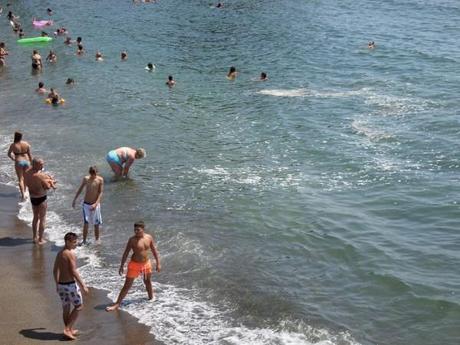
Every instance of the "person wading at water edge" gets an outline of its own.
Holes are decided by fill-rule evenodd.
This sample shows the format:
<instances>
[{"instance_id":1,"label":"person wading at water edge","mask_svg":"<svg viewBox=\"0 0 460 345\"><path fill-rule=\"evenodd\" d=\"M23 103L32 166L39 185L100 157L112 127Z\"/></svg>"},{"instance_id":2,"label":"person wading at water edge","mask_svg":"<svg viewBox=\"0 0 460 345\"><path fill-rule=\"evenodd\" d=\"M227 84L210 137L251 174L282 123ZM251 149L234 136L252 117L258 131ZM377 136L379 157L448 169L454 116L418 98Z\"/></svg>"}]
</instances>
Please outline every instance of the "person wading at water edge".
<instances>
[{"instance_id":1,"label":"person wading at water edge","mask_svg":"<svg viewBox=\"0 0 460 345\"><path fill-rule=\"evenodd\" d=\"M145 225L143 221L139 221L134 224L134 233L136 234L129 239L122 257L121 264L119 270L119 274L122 275L124 271L124 265L131 250L133 251L130 262L128 264L128 271L126 275L125 283L117 298L115 304L107 307L105 311L111 311L119 309L121 302L127 294L133 283L135 278L142 274L144 282L148 295L150 301L153 297L153 289L151 281L152 268L148 253L149 249L151 250L156 262L156 271L161 272L161 266L159 254L152 236L144 232Z\"/></svg>"},{"instance_id":2,"label":"person wading at water edge","mask_svg":"<svg viewBox=\"0 0 460 345\"><path fill-rule=\"evenodd\" d=\"M85 192L84 201L82 205L84 227L83 225L83 244L86 244L89 223L90 224L94 225L95 240L99 242L99 227L102 223L102 218L100 208L100 204L103 192L104 181L102 177L98 175L97 169L94 165L89 168L89 175L84 177L78 190L77 191L72 203L72 207L75 208L75 204L78 197L85 187Z\"/></svg>"},{"instance_id":3,"label":"person wading at water edge","mask_svg":"<svg viewBox=\"0 0 460 345\"><path fill-rule=\"evenodd\" d=\"M25 185L29 188L30 200L32 205L33 217L32 225L33 233L33 239L34 243L42 244L46 242L43 238L46 221L47 203L47 191L52 188L56 190L56 182L53 177L43 172L44 162L41 158L32 158L32 167L27 170L24 175ZM38 237L36 236L38 231Z\"/></svg>"}]
</instances>

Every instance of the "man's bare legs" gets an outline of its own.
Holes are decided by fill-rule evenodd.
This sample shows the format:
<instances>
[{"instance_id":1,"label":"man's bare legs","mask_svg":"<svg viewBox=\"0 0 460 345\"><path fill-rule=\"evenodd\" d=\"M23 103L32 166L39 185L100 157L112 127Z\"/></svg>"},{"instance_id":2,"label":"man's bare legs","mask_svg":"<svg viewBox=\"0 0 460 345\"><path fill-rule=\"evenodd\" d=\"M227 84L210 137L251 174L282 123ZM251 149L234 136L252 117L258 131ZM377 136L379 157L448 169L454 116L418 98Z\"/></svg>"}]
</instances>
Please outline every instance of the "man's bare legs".
<instances>
[{"instance_id":1,"label":"man's bare legs","mask_svg":"<svg viewBox=\"0 0 460 345\"><path fill-rule=\"evenodd\" d=\"M111 311L119 309L121 302L125 297L132 286L134 279L135 278L129 278L127 276L123 287L120 292L116 302L112 306L106 307L106 311Z\"/></svg>"},{"instance_id":2,"label":"man's bare legs","mask_svg":"<svg viewBox=\"0 0 460 345\"><path fill-rule=\"evenodd\" d=\"M43 237L46 224L46 220L47 204L48 203L44 202L43 203L38 206L37 205L38 211L38 215L39 219L38 226L38 244L42 244L46 243L46 242Z\"/></svg>"},{"instance_id":3,"label":"man's bare legs","mask_svg":"<svg viewBox=\"0 0 460 345\"><path fill-rule=\"evenodd\" d=\"M88 230L88 223L84 223L83 228L83 244L86 244L87 240Z\"/></svg>"},{"instance_id":4,"label":"man's bare legs","mask_svg":"<svg viewBox=\"0 0 460 345\"><path fill-rule=\"evenodd\" d=\"M82 308L82 306L75 307L72 311L71 313L70 310L70 305L67 305L63 307L63 319L65 327L63 332L65 336L69 338L70 339L75 340L76 338L75 336L78 332L78 330L73 329L73 326L78 317L79 313Z\"/></svg>"},{"instance_id":5,"label":"man's bare legs","mask_svg":"<svg viewBox=\"0 0 460 345\"><path fill-rule=\"evenodd\" d=\"M42 244L46 242L43 238L45 226L46 224L46 218L47 204L48 203L44 202L43 203L37 206L32 206L33 214L32 228L33 232L33 242L37 244Z\"/></svg>"},{"instance_id":6,"label":"man's bare legs","mask_svg":"<svg viewBox=\"0 0 460 345\"><path fill-rule=\"evenodd\" d=\"M94 227L95 240L98 241L99 241L99 234L100 236L99 228L99 224L95 224Z\"/></svg>"},{"instance_id":7,"label":"man's bare legs","mask_svg":"<svg viewBox=\"0 0 460 345\"><path fill-rule=\"evenodd\" d=\"M83 244L86 244L87 242L87 238L89 229L89 225L86 223L84 223L83 228ZM94 229L95 239L97 241L99 241L99 236L100 234L99 229L99 225L94 225Z\"/></svg>"},{"instance_id":8,"label":"man's bare legs","mask_svg":"<svg viewBox=\"0 0 460 345\"><path fill-rule=\"evenodd\" d=\"M148 273L144 275L144 279L143 279L148 295L148 299L151 300L153 299L153 289L151 279L151 273Z\"/></svg>"}]
</instances>

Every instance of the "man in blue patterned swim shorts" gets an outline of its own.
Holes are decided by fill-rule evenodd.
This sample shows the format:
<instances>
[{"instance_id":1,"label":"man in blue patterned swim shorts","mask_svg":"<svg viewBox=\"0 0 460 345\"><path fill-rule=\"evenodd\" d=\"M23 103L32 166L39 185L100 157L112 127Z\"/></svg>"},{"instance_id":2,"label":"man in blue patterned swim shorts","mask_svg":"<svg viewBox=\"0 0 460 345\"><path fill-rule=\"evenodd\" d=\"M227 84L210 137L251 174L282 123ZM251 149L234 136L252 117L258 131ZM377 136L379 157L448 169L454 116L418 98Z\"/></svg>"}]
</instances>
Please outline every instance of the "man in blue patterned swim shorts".
<instances>
[{"instance_id":1,"label":"man in blue patterned swim shorts","mask_svg":"<svg viewBox=\"0 0 460 345\"><path fill-rule=\"evenodd\" d=\"M56 284L56 289L61 299L63 309L64 331L64 335L71 340L75 340L78 332L73 326L78 317L80 311L83 307L83 301L80 288L86 293L88 293L88 289L77 271L76 257L72 250L76 248L77 244L77 234L70 232L64 236L65 244L63 249L57 254L54 265L53 273ZM74 308L71 312L71 309L72 304Z\"/></svg>"}]
</instances>

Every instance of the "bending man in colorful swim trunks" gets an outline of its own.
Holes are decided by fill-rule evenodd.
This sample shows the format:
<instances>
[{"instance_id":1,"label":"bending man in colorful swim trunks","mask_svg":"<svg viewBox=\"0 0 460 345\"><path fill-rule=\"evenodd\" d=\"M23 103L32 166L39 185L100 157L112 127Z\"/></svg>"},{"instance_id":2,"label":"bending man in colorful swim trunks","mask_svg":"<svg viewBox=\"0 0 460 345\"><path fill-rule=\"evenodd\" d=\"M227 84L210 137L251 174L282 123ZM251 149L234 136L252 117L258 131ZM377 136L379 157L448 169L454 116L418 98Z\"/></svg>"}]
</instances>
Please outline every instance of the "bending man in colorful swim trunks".
<instances>
[{"instance_id":1,"label":"bending man in colorful swim trunks","mask_svg":"<svg viewBox=\"0 0 460 345\"><path fill-rule=\"evenodd\" d=\"M120 176L127 177L130 168L135 159L140 159L146 157L146 152L143 148L139 148L135 149L127 147L121 147L111 151L107 153L106 159L111 168L116 176Z\"/></svg>"},{"instance_id":2,"label":"bending man in colorful swim trunks","mask_svg":"<svg viewBox=\"0 0 460 345\"><path fill-rule=\"evenodd\" d=\"M56 189L56 182L54 178L42 171L45 162L39 158L32 158L32 167L27 170L24 174L24 181L29 190L31 205L32 203L33 219L32 223L33 235L33 239L34 243L42 244L46 242L43 237L46 222L47 202L47 190L52 189L50 188ZM38 231L38 237L36 236Z\"/></svg>"},{"instance_id":3,"label":"bending man in colorful swim trunks","mask_svg":"<svg viewBox=\"0 0 460 345\"><path fill-rule=\"evenodd\" d=\"M61 299L63 311L63 318L65 327L63 332L66 337L73 340L77 338L75 336L79 332L72 327L76 321L80 311L83 307L83 301L80 288L86 293L89 291L79 274L77 270L76 255L71 251L77 247L77 234L70 232L64 236L65 246L57 255L54 264L53 273L56 285L56 290ZM75 308L71 311L71 305Z\"/></svg>"},{"instance_id":4,"label":"bending man in colorful swim trunks","mask_svg":"<svg viewBox=\"0 0 460 345\"><path fill-rule=\"evenodd\" d=\"M124 270L124 265L131 250L133 251L130 262L128 264L128 271L126 275L125 283L117 298L115 304L106 308L106 311L112 311L118 309L122 301L127 294L132 285L135 278L136 278L142 273L148 296L149 301L153 298L153 290L151 280L152 267L148 255L148 250L151 250L156 262L156 271L160 273L161 269L159 253L156 248L156 245L152 236L143 232L145 226L143 221L139 221L134 224L134 231L135 235L131 237L128 241L126 248L124 252L119 270L119 274L122 275Z\"/></svg>"},{"instance_id":5,"label":"bending man in colorful swim trunks","mask_svg":"<svg viewBox=\"0 0 460 345\"><path fill-rule=\"evenodd\" d=\"M102 224L102 220L100 208L100 202L102 197L104 181L102 177L98 175L97 167L92 165L89 169L89 175L84 177L80 186L76 193L72 203L72 207L75 208L75 204L78 197L84 188L86 188L84 199L82 206L84 226L83 227L83 244L86 244L86 241L88 233L88 224L94 224L95 241L99 241L99 225Z\"/></svg>"}]
</instances>

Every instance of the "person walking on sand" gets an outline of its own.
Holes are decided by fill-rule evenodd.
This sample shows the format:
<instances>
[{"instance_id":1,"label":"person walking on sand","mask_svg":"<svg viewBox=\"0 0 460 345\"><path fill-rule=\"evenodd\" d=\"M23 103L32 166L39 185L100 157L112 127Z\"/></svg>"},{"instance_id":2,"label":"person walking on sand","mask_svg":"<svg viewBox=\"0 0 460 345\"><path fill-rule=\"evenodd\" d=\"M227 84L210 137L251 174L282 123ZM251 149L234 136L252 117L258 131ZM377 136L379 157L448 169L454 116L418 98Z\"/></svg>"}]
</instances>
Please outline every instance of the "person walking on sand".
<instances>
[{"instance_id":1,"label":"person walking on sand","mask_svg":"<svg viewBox=\"0 0 460 345\"><path fill-rule=\"evenodd\" d=\"M98 175L98 169L94 166L89 167L89 175L84 177L78 190L77 191L72 203L72 207L75 208L75 204L78 197L85 187L85 194L82 206L83 214L83 244L86 244L89 223L90 224L94 225L95 240L99 242L99 227L102 223L102 220L100 208L100 204L103 192L104 179Z\"/></svg>"},{"instance_id":2,"label":"person walking on sand","mask_svg":"<svg viewBox=\"0 0 460 345\"><path fill-rule=\"evenodd\" d=\"M24 201L25 199L25 193L26 187L24 181L24 173L30 166L32 159L30 151L30 146L28 142L22 140L22 136L23 136L21 132L14 132L14 142L10 146L7 154L9 158L15 162L15 168L18 179L18 182L21 195L21 200Z\"/></svg>"},{"instance_id":3,"label":"person walking on sand","mask_svg":"<svg viewBox=\"0 0 460 345\"><path fill-rule=\"evenodd\" d=\"M44 164L43 160L36 157L32 159L32 167L27 170L24 174L24 179L26 187L28 187L32 206L33 216L32 226L33 234L33 243L43 244L46 242L43 237L46 222L47 202L47 190L52 189L50 188L56 189L56 180L52 177L42 171Z\"/></svg>"},{"instance_id":4,"label":"person walking on sand","mask_svg":"<svg viewBox=\"0 0 460 345\"><path fill-rule=\"evenodd\" d=\"M156 262L156 271L161 272L161 266L159 254L152 236L144 232L145 225L143 221L139 221L134 224L134 233L136 234L129 239L122 257L121 264L119 270L119 274L122 275L124 271L124 265L131 250L133 251L130 262L128 264L128 269L124 285L120 292L116 301L113 305L106 307L106 311L111 311L119 309L121 302L127 294L135 279L142 273L144 282L148 295L149 300L153 300L153 289L151 281L152 267L150 260L148 257L148 250L151 250Z\"/></svg>"},{"instance_id":5,"label":"person walking on sand","mask_svg":"<svg viewBox=\"0 0 460 345\"><path fill-rule=\"evenodd\" d=\"M56 290L60 297L62 303L63 313L64 329L63 333L68 339L75 340L79 330L74 329L73 327L83 306L83 301L80 289L84 291L87 295L89 291L83 280L81 278L77 270L76 256L72 251L77 247L77 235L72 232L68 232L64 237L65 244L63 249L57 253L54 265L53 274L56 285ZM73 305L73 309L71 312L71 305Z\"/></svg>"},{"instance_id":6,"label":"person walking on sand","mask_svg":"<svg viewBox=\"0 0 460 345\"><path fill-rule=\"evenodd\" d=\"M140 159L146 157L146 152L143 148L139 148L135 149L127 147L119 147L119 148L112 150L107 154L106 159L111 168L116 176L120 176L127 177L129 170L135 159Z\"/></svg>"}]
</instances>

